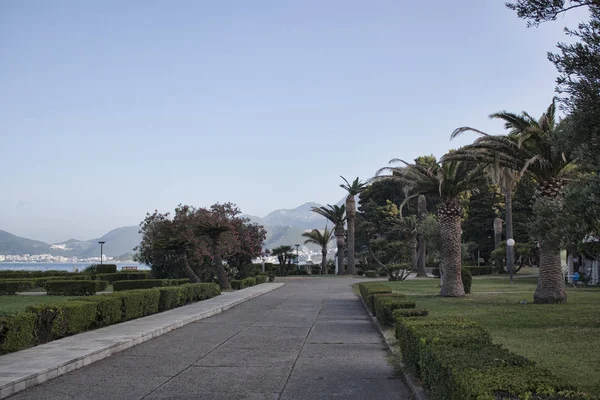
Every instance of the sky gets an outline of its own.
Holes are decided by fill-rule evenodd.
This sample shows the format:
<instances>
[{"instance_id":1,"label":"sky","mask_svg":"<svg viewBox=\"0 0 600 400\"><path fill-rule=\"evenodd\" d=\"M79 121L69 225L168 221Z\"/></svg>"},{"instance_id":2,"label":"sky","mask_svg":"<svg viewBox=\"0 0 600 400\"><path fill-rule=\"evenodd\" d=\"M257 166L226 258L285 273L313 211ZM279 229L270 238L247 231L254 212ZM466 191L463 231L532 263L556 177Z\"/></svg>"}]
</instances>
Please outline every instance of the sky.
<instances>
[{"instance_id":1,"label":"sky","mask_svg":"<svg viewBox=\"0 0 600 400\"><path fill-rule=\"evenodd\" d=\"M475 137L468 135L450 142L450 132L466 124L495 134L504 132L501 123L487 119L488 114L505 109L541 115L554 96L555 67L545 58L558 41L566 40L562 28L585 18L583 12L572 12L538 28L529 28L498 0L470 0L413 2L340 0L100 1L2 0L0 10L0 229L25 237L51 242L98 237L117 226L138 225L148 211L171 211L179 203L201 206L232 201L246 214L262 216L278 208L293 208L306 202L335 203L344 196L340 177L369 179L392 158L411 160L426 153L441 156L450 149L469 143Z\"/></svg>"}]
</instances>

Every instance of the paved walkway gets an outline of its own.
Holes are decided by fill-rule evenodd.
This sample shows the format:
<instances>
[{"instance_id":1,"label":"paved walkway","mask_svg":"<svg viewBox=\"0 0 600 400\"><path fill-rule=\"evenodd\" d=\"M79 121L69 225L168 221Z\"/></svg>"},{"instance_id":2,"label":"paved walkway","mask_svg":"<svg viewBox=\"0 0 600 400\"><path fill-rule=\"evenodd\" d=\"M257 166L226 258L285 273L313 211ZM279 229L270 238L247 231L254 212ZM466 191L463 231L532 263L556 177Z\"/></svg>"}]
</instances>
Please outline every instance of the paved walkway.
<instances>
[{"instance_id":1,"label":"paved walkway","mask_svg":"<svg viewBox=\"0 0 600 400\"><path fill-rule=\"evenodd\" d=\"M98 362L12 396L10 400L41 399L246 399L251 400L274 399L409 399L409 393L402 381L394 378L394 371L387 362L386 347L360 301L351 291L352 279L308 279L287 279L286 286L237 306L221 314L193 323Z\"/></svg>"}]
</instances>

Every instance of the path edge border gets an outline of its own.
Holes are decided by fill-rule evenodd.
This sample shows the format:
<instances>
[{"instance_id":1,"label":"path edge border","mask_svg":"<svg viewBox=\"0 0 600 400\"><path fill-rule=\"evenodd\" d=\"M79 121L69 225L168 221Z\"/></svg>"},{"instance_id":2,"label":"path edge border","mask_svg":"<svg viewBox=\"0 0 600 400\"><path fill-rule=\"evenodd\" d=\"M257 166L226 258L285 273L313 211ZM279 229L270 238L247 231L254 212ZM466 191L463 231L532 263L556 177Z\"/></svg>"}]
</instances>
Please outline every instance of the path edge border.
<instances>
[{"instance_id":1,"label":"path edge border","mask_svg":"<svg viewBox=\"0 0 600 400\"><path fill-rule=\"evenodd\" d=\"M198 314L192 316L187 319L179 321L167 326L163 326L126 341L110 345L104 348L70 360L64 363L34 373L26 377L17 379L13 381L0 386L0 399L4 399L17 393L29 388L46 382L72 371L79 369L106 358L142 343L187 325L213 316L219 314L245 302L280 288L286 284L278 281L258 292L250 295L214 309ZM161 313L150 315L155 316ZM8 354L16 354L17 352Z\"/></svg>"}]
</instances>

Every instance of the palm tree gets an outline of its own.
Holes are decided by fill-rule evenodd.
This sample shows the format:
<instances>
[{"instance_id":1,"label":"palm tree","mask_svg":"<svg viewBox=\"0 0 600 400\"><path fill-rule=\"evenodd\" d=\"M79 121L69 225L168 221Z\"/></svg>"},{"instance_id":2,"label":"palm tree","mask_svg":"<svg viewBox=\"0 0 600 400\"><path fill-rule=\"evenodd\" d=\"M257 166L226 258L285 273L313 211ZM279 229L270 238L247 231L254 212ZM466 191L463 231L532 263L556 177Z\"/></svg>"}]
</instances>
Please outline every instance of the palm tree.
<instances>
[{"instance_id":1,"label":"palm tree","mask_svg":"<svg viewBox=\"0 0 600 400\"><path fill-rule=\"evenodd\" d=\"M329 230L327 226L326 226L322 233L319 229L314 229L310 232L305 232L301 235L306 238L307 238L304 242L305 245L310 243L315 244L321 247L322 254L321 269L320 273L322 274L326 271L327 267L327 247L329 242L333 239L334 235L333 230Z\"/></svg>"},{"instance_id":2,"label":"palm tree","mask_svg":"<svg viewBox=\"0 0 600 400\"><path fill-rule=\"evenodd\" d=\"M417 277L427 277L426 264L426 245L427 247L425 236L422 232L419 232L417 239L418 241L418 258ZM424 195L419 195L418 199L417 214L418 222L420 223L426 218L427 210L427 204L426 199Z\"/></svg>"},{"instance_id":3,"label":"palm tree","mask_svg":"<svg viewBox=\"0 0 600 400\"><path fill-rule=\"evenodd\" d=\"M232 227L226 223L215 221L205 222L200 224L201 231L211 239L213 243L213 263L216 267L218 280L220 287L224 290L231 288L229 282L227 274L223 266L221 250L220 251L221 237L224 233L231 231Z\"/></svg>"},{"instance_id":4,"label":"palm tree","mask_svg":"<svg viewBox=\"0 0 600 400\"><path fill-rule=\"evenodd\" d=\"M281 273L284 276L286 276L293 257L292 250L293 250L292 246L287 245L283 245L278 247L271 250L271 254L277 257L280 265Z\"/></svg>"},{"instance_id":5,"label":"palm tree","mask_svg":"<svg viewBox=\"0 0 600 400\"><path fill-rule=\"evenodd\" d=\"M419 257L418 252L418 244L419 226L417 218L415 215L408 216L404 217L400 214L399 218L394 220L394 230L402 235L408 243L411 253L412 271L418 271L418 261Z\"/></svg>"},{"instance_id":6,"label":"palm tree","mask_svg":"<svg viewBox=\"0 0 600 400\"><path fill-rule=\"evenodd\" d=\"M321 215L333 223L334 227L334 233L336 237L337 251L337 256L338 274L343 274L345 269L344 264L345 231L344 226L346 222L346 209L344 205L340 206L334 205L333 206L328 204L327 207L314 207L310 210Z\"/></svg>"},{"instance_id":7,"label":"palm tree","mask_svg":"<svg viewBox=\"0 0 600 400\"><path fill-rule=\"evenodd\" d=\"M348 271L351 275L355 274L355 231L356 211L355 196L361 193L363 189L367 186L367 183L360 181L358 177L350 184L343 176L339 176L344 180L345 184L340 184L340 186L348 192L346 199L346 207L348 231Z\"/></svg>"},{"instance_id":8,"label":"palm tree","mask_svg":"<svg viewBox=\"0 0 600 400\"><path fill-rule=\"evenodd\" d=\"M461 277L462 260L461 255L461 220L462 210L460 204L460 197L474 190L481 181L481 172L479 167L459 161L447 161L440 163L434 163L428 166L416 164L410 164L398 159L390 160L390 164L403 163L404 167L385 167L376 172L379 178L398 180L405 185L407 191L437 197L439 203L437 210L440 223L442 270L444 278L441 287L441 296L460 297L465 295ZM393 174L383 177L379 174L386 171Z\"/></svg>"},{"instance_id":9,"label":"palm tree","mask_svg":"<svg viewBox=\"0 0 600 400\"><path fill-rule=\"evenodd\" d=\"M468 160L475 161L483 165L497 165L517 172L521 175L528 174L538 183L536 202L560 201L564 184L572 170L572 160L567 154L555 151L555 105L554 100L538 121L527 113L515 114L504 111L493 114L489 117L501 119L505 122L505 128L509 130L509 135L494 136L470 127L462 127L455 130L452 135L453 138L466 131L472 131L482 135L473 144L466 146L457 152L446 156L445 160ZM534 303L565 303L566 299L560 259L560 248L543 240L544 232L537 232L542 238L540 242L540 257L539 261L540 271L537 287L534 296Z\"/></svg>"}]
</instances>

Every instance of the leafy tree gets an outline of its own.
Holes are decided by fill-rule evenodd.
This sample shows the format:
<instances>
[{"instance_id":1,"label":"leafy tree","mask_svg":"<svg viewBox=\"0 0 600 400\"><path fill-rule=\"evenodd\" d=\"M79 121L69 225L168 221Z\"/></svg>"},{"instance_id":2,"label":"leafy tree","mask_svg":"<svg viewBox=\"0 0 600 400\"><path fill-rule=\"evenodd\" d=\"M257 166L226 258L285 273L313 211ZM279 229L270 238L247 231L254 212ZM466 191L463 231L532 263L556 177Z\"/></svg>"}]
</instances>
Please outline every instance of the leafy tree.
<instances>
[{"instance_id":1,"label":"leafy tree","mask_svg":"<svg viewBox=\"0 0 600 400\"><path fill-rule=\"evenodd\" d=\"M541 23L556 20L558 16L570 10L581 7L600 7L600 1L596 0L569 0L568 2L565 0L519 0L515 2L507 2L506 5L508 8L517 12L518 17L528 20L528 26L537 26Z\"/></svg>"},{"instance_id":2,"label":"leafy tree","mask_svg":"<svg viewBox=\"0 0 600 400\"><path fill-rule=\"evenodd\" d=\"M322 257L320 271L321 275L326 272L327 266L327 248L329 243L334 237L334 232L326 226L322 233L319 229L314 229L309 232L305 232L301 235L306 238L307 238L304 242L305 245L310 243L315 244L321 247Z\"/></svg>"},{"instance_id":3,"label":"leafy tree","mask_svg":"<svg viewBox=\"0 0 600 400\"><path fill-rule=\"evenodd\" d=\"M338 270L338 274L343 274L345 269L344 267L345 263L344 257L345 239L345 230L344 226L346 221L346 209L344 205L340 206L334 205L333 206L328 204L327 207L313 207L311 210L316 213L323 216L334 224L334 232L336 237Z\"/></svg>"},{"instance_id":4,"label":"leafy tree","mask_svg":"<svg viewBox=\"0 0 600 400\"><path fill-rule=\"evenodd\" d=\"M282 275L285 276L288 274L293 257L294 258L292 246L287 245L284 245L271 249L271 254L277 257L278 261L280 265Z\"/></svg>"},{"instance_id":5,"label":"leafy tree","mask_svg":"<svg viewBox=\"0 0 600 400\"><path fill-rule=\"evenodd\" d=\"M418 236L419 232L418 228L419 224L416 216L412 215L404 217L398 214L398 217L392 220L393 231L398 232L408 245L411 257L411 271L418 271Z\"/></svg>"},{"instance_id":6,"label":"leafy tree","mask_svg":"<svg viewBox=\"0 0 600 400\"><path fill-rule=\"evenodd\" d=\"M442 269L444 276L441 289L441 296L461 297L465 295L464 289L461 278L461 256L462 252L461 241L461 196L467 194L476 189L481 180L482 175L479 167L459 161L448 161L433 164L427 167L419 164L410 164L398 159L390 160L390 164L403 163L404 167L386 167L379 170L377 174L380 178L398 180L410 191L439 199L437 211L440 223ZM381 172L391 172L390 176L380 177Z\"/></svg>"},{"instance_id":7,"label":"leafy tree","mask_svg":"<svg viewBox=\"0 0 600 400\"><path fill-rule=\"evenodd\" d=\"M356 210L355 197L361 193L367 185L366 183L360 181L358 177L350 184L342 175L341 177L345 183L339 186L346 190L348 194L346 198L346 210L348 230L348 273L352 275L355 274L355 234Z\"/></svg>"},{"instance_id":8,"label":"leafy tree","mask_svg":"<svg viewBox=\"0 0 600 400\"><path fill-rule=\"evenodd\" d=\"M498 214L500 203L496 188L488 184L483 184L479 189L470 196L468 204L467 216L462 224L463 232L463 241L476 243L481 257L489 261L491 252L495 249L494 236L494 221ZM473 255L476 255L475 250Z\"/></svg>"}]
</instances>

